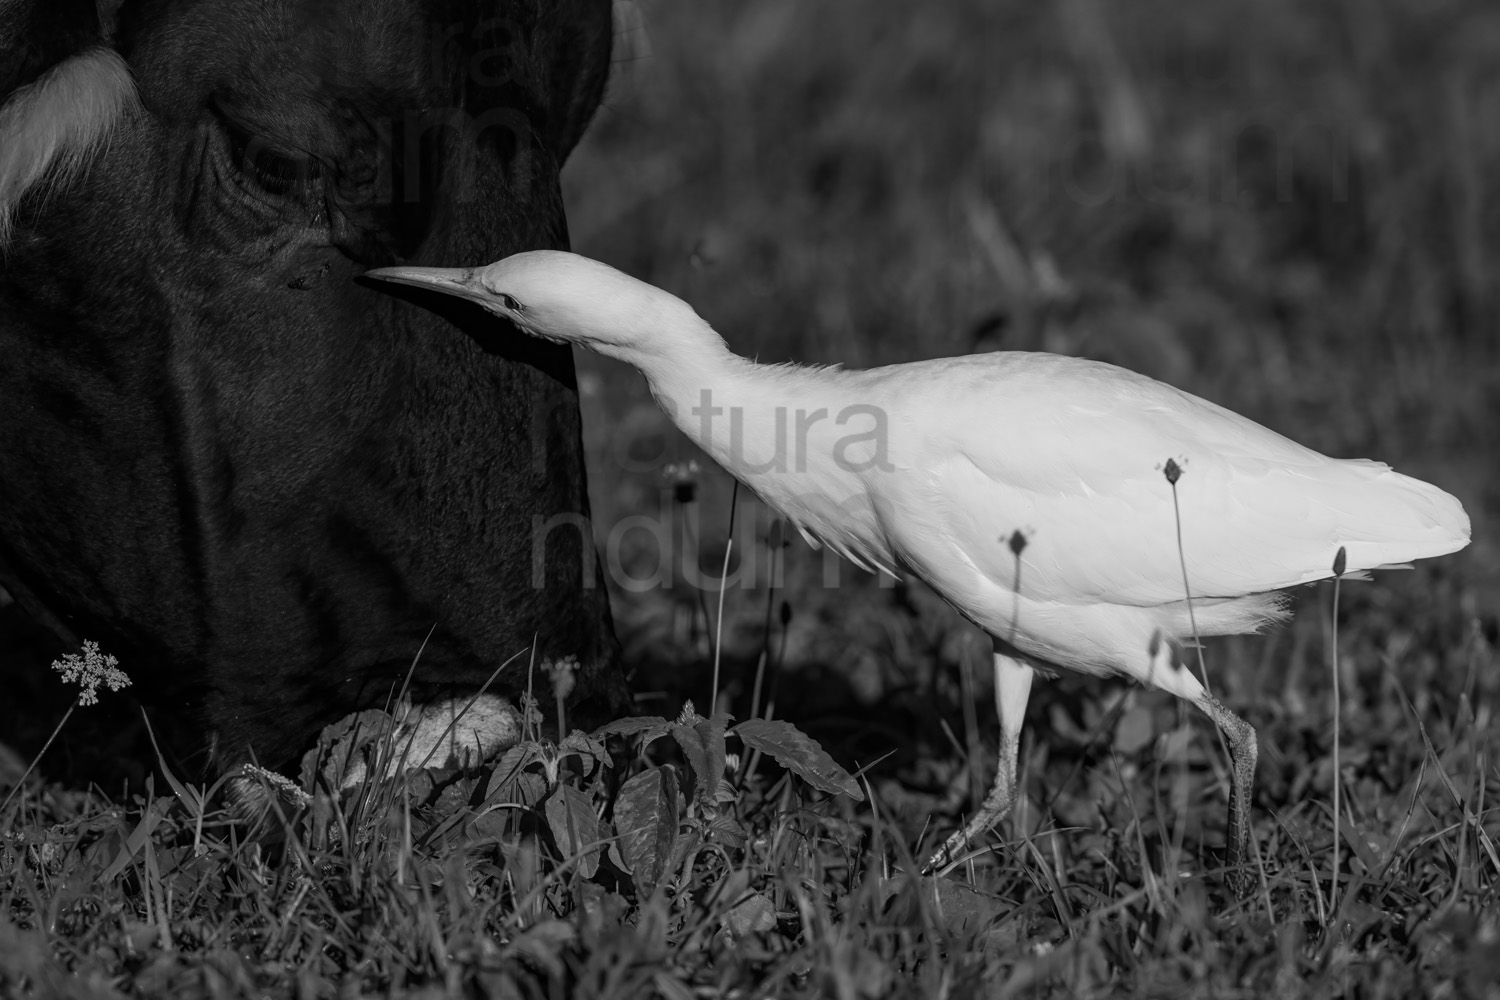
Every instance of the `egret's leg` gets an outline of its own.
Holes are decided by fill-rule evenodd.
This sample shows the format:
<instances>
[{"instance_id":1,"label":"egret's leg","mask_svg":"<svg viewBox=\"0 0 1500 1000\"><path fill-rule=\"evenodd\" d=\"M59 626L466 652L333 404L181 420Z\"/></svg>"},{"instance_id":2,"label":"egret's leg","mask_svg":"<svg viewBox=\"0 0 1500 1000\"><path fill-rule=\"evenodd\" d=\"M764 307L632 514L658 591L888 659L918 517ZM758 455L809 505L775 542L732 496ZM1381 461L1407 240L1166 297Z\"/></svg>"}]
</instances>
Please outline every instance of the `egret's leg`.
<instances>
[{"instance_id":1,"label":"egret's leg","mask_svg":"<svg viewBox=\"0 0 1500 1000\"><path fill-rule=\"evenodd\" d=\"M1254 891L1256 880L1250 872L1250 801L1258 753L1257 736L1254 728L1205 692L1194 703L1215 722L1224 735L1230 752L1232 772L1232 785L1229 803L1226 839L1228 872L1225 881L1238 896L1245 897Z\"/></svg>"},{"instance_id":2,"label":"egret's leg","mask_svg":"<svg viewBox=\"0 0 1500 1000\"><path fill-rule=\"evenodd\" d=\"M929 860L924 870L931 871L943 867L960 854L970 841L985 832L1009 811L1014 803L1017 785L1019 740L1034 673L1030 665L995 648L993 659L995 682L995 696L1000 724L1000 735L997 767L994 782L982 805L964 828L950 836L939 851Z\"/></svg>"},{"instance_id":3,"label":"egret's leg","mask_svg":"<svg viewBox=\"0 0 1500 1000\"><path fill-rule=\"evenodd\" d=\"M1176 661L1170 643L1160 642L1152 645L1152 663L1146 679L1153 685L1195 705L1212 719L1224 736L1230 752L1232 774L1226 835L1226 860L1229 870L1225 882L1242 898L1254 890L1255 880L1248 873L1250 858L1250 799L1258 752L1255 729L1211 696L1186 665Z\"/></svg>"}]
</instances>

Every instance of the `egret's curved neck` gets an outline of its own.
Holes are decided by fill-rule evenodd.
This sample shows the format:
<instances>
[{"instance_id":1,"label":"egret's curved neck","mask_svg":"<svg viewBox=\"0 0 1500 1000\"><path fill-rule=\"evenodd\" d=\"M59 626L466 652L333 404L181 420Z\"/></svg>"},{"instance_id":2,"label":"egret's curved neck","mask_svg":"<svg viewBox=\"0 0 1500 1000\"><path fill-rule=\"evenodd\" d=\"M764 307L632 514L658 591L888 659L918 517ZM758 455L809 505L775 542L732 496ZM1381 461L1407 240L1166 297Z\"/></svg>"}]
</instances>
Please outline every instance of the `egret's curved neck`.
<instances>
[{"instance_id":1,"label":"egret's curved neck","mask_svg":"<svg viewBox=\"0 0 1500 1000\"><path fill-rule=\"evenodd\" d=\"M737 412L742 427L746 408L765 398L764 389L757 384L757 364L733 353L713 328L681 300L675 300L654 318L658 326L649 333L648 349L622 353L622 358L642 371L659 406L686 435L716 459L726 465L730 412Z\"/></svg>"},{"instance_id":2,"label":"egret's curved neck","mask_svg":"<svg viewBox=\"0 0 1500 1000\"><path fill-rule=\"evenodd\" d=\"M697 403L701 389L727 392L754 364L733 353L715 330L683 301L673 299L642 316L637 348L625 348L616 355L642 372L659 404L680 425L680 416Z\"/></svg>"},{"instance_id":3,"label":"egret's curved neck","mask_svg":"<svg viewBox=\"0 0 1500 1000\"><path fill-rule=\"evenodd\" d=\"M762 365L732 353L719 335L680 300L682 309L658 317L664 324L650 345L656 349L620 356L643 372L657 402L677 427L715 460L746 483L763 492L778 493L795 485L791 480L808 470L810 455L828 452L835 446L829 435L849 432L832 418L846 395L842 371L786 365ZM766 476L776 477L775 487L764 482Z\"/></svg>"}]
</instances>

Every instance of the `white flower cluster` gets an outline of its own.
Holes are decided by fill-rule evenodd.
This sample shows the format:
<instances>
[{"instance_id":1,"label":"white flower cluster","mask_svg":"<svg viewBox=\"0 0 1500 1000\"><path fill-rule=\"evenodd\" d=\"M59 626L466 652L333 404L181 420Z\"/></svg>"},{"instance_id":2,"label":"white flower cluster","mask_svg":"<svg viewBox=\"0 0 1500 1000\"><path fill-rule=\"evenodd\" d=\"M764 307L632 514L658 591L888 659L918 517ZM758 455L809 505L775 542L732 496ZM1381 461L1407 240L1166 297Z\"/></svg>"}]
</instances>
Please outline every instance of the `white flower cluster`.
<instances>
[{"instance_id":1,"label":"white flower cluster","mask_svg":"<svg viewBox=\"0 0 1500 1000\"><path fill-rule=\"evenodd\" d=\"M84 641L82 655L71 653L52 663L52 668L62 673L64 683L79 683L81 688L78 698L79 705L87 706L97 704L97 689L101 683L113 691L118 691L131 683L129 677L119 668L117 659L112 655L101 655L97 641Z\"/></svg>"}]
</instances>

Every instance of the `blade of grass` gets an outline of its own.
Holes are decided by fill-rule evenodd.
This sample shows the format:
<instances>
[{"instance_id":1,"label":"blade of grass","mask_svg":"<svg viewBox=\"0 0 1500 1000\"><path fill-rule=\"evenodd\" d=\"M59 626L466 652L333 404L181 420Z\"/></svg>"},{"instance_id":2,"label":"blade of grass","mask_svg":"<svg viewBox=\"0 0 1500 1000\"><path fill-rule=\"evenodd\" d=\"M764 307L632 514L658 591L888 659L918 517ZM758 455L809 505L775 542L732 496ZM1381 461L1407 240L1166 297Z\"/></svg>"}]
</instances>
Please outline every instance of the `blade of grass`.
<instances>
[{"instance_id":1,"label":"blade of grass","mask_svg":"<svg viewBox=\"0 0 1500 1000\"><path fill-rule=\"evenodd\" d=\"M712 683L708 714L712 716L718 711L717 700L719 689L725 595L727 588L727 574L733 546L739 483L737 479L732 479L731 507L718 595L713 658Z\"/></svg>"}]
</instances>

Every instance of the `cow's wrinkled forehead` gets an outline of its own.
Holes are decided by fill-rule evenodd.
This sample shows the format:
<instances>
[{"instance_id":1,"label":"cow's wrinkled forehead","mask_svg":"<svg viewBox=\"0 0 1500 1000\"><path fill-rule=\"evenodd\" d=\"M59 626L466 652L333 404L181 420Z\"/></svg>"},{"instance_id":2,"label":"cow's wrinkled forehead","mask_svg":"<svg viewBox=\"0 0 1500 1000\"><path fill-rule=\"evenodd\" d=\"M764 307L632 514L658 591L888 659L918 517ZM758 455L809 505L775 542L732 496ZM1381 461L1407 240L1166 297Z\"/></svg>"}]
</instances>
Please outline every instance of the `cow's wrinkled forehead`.
<instances>
[{"instance_id":1,"label":"cow's wrinkled forehead","mask_svg":"<svg viewBox=\"0 0 1500 1000\"><path fill-rule=\"evenodd\" d=\"M309 152L337 156L351 121L368 121L465 105L477 88L503 87L505 104L545 106L544 62L532 56L533 44L555 6L522 2L432 4L417 0L197 0L157 5L122 25L122 42L148 108L168 120L191 122L208 109L229 115L249 132ZM434 6L449 16L433 16Z\"/></svg>"},{"instance_id":2,"label":"cow's wrinkled forehead","mask_svg":"<svg viewBox=\"0 0 1500 1000\"><path fill-rule=\"evenodd\" d=\"M468 198L496 179L466 169L470 150L507 164L517 149L539 140L556 168L576 143L602 95L611 47L611 0L138 0L99 5L98 41L22 77L30 82L0 96L0 248L10 240L18 207L34 190L63 188L108 147L108 140L143 108L151 123L192 136L227 138L241 165L270 164L275 176L321 172L339 184L340 205L373 203L367 193L382 189L412 204L427 202L432 183L446 168L424 158L446 156L465 173ZM462 139L446 154L431 150L449 137Z\"/></svg>"}]
</instances>

